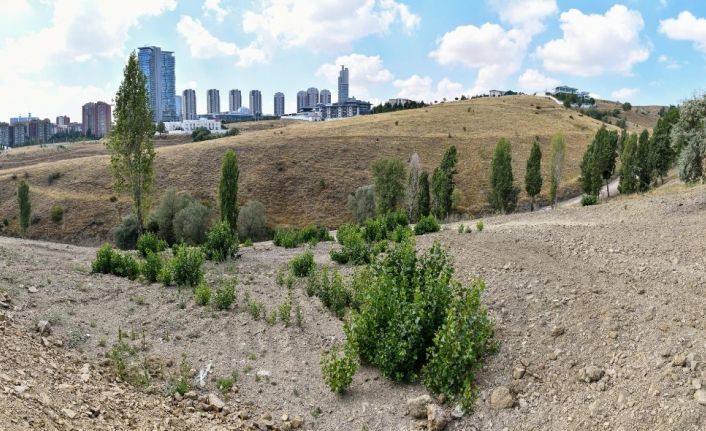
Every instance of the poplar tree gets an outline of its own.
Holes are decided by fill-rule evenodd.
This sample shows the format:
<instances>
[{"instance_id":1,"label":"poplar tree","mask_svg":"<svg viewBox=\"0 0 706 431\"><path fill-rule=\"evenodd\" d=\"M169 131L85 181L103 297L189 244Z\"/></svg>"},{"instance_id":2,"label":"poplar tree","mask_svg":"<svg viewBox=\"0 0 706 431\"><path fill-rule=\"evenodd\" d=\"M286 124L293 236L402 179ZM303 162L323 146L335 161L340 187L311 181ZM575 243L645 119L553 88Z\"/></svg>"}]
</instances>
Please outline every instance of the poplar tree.
<instances>
[{"instance_id":1,"label":"poplar tree","mask_svg":"<svg viewBox=\"0 0 706 431\"><path fill-rule=\"evenodd\" d=\"M530 211L534 210L535 197L540 193L543 181L541 174L541 158L542 156L539 142L535 140L531 149L530 155L527 161L525 177L525 189L530 199Z\"/></svg>"},{"instance_id":2,"label":"poplar tree","mask_svg":"<svg viewBox=\"0 0 706 431\"><path fill-rule=\"evenodd\" d=\"M25 235L30 224L31 204L29 194L29 186L25 180L22 180L19 184L17 193L18 197L18 201L20 213L19 219L20 223L21 234L24 236Z\"/></svg>"},{"instance_id":3,"label":"poplar tree","mask_svg":"<svg viewBox=\"0 0 706 431\"><path fill-rule=\"evenodd\" d=\"M639 138L636 157L635 172L639 180L638 187L638 191L644 192L650 189L652 184L652 178L654 169L653 162L654 158L651 153L652 147L650 144L649 133L645 128Z\"/></svg>"},{"instance_id":4,"label":"poplar tree","mask_svg":"<svg viewBox=\"0 0 706 431\"><path fill-rule=\"evenodd\" d=\"M550 164L551 162L550 171L550 199L553 208L556 208L558 197L558 189L560 185L561 177L564 163L566 148L565 139L563 133L559 132L552 137L551 143Z\"/></svg>"},{"instance_id":5,"label":"poplar tree","mask_svg":"<svg viewBox=\"0 0 706 431\"><path fill-rule=\"evenodd\" d=\"M419 201L418 206L419 214L420 218L430 215L430 196L429 175L427 171L422 171L419 178Z\"/></svg>"},{"instance_id":6,"label":"poplar tree","mask_svg":"<svg viewBox=\"0 0 706 431\"><path fill-rule=\"evenodd\" d=\"M630 194L635 193L638 189L638 182L636 170L638 142L637 135L633 133L626 139L621 156L620 180L618 189L621 194Z\"/></svg>"},{"instance_id":7,"label":"poplar tree","mask_svg":"<svg viewBox=\"0 0 706 431\"><path fill-rule=\"evenodd\" d=\"M225 154L222 163L222 169L218 192L219 196L220 220L227 222L230 228L233 232L237 232L237 223L239 207L238 206L238 186L239 170L237 156L233 150L229 149Z\"/></svg>"},{"instance_id":8,"label":"poplar tree","mask_svg":"<svg viewBox=\"0 0 706 431\"><path fill-rule=\"evenodd\" d=\"M453 204L452 197L455 186L454 177L456 173L457 155L457 151L455 146L451 146L445 151L440 164L434 171L431 184L432 202L432 211L438 220L444 220L450 212Z\"/></svg>"},{"instance_id":9,"label":"poplar tree","mask_svg":"<svg viewBox=\"0 0 706 431\"><path fill-rule=\"evenodd\" d=\"M405 168L403 163L398 159L392 158L390 159L382 159L375 162L371 168L374 179L377 210L378 214L385 214L388 212L397 210L402 205L404 194Z\"/></svg>"},{"instance_id":10,"label":"poplar tree","mask_svg":"<svg viewBox=\"0 0 706 431\"><path fill-rule=\"evenodd\" d=\"M146 88L146 78L139 68L135 52L131 53L124 71L124 77L115 99L115 124L110 135L107 146L111 154L110 166L114 179L114 188L119 191L126 191L131 195L137 220L137 232L139 236L143 231L145 215L148 210L154 182L154 161L155 155L153 141L155 131Z\"/></svg>"},{"instance_id":11,"label":"poplar tree","mask_svg":"<svg viewBox=\"0 0 706 431\"><path fill-rule=\"evenodd\" d=\"M512 170L511 143L502 137L496 146L491 163L489 203L496 210L506 213L514 211L517 202L518 188L513 185L514 180Z\"/></svg>"},{"instance_id":12,"label":"poplar tree","mask_svg":"<svg viewBox=\"0 0 706 431\"><path fill-rule=\"evenodd\" d=\"M679 121L679 110L674 107L670 107L658 121L653 133L651 140L653 163L655 171L655 175L659 176L662 184L664 183L664 176L666 176L674 161L674 152L671 146L671 132L674 125Z\"/></svg>"}]
</instances>

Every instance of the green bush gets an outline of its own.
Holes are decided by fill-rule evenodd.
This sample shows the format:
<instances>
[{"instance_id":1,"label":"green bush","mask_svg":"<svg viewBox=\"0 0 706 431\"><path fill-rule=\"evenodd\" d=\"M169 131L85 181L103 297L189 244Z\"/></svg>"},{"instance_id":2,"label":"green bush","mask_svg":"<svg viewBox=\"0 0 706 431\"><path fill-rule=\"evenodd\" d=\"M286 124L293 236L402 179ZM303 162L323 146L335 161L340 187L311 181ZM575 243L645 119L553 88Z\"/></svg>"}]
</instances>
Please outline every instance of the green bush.
<instances>
[{"instance_id":1,"label":"green bush","mask_svg":"<svg viewBox=\"0 0 706 431\"><path fill-rule=\"evenodd\" d=\"M210 221L211 213L210 209L197 201L193 201L175 214L173 223L174 233L177 241L193 245L200 245L205 241Z\"/></svg>"},{"instance_id":2,"label":"green bush","mask_svg":"<svg viewBox=\"0 0 706 431\"><path fill-rule=\"evenodd\" d=\"M423 369L424 383L427 388L437 394L442 394L451 399L457 398L465 410L469 410L476 398L475 373L481 368L484 357L497 349L497 343L493 341L494 331L494 324L489 318L485 309L479 301L486 284L481 280L475 280L469 289L460 289L451 303L442 327L435 334L433 346L428 349L428 361Z\"/></svg>"},{"instance_id":3,"label":"green bush","mask_svg":"<svg viewBox=\"0 0 706 431\"><path fill-rule=\"evenodd\" d=\"M322 357L321 364L321 372L327 386L334 392L338 394L344 393L349 387L352 382L352 378L357 371L359 365L357 358L353 352L347 350L342 353L336 351L332 351Z\"/></svg>"},{"instance_id":4,"label":"green bush","mask_svg":"<svg viewBox=\"0 0 706 431\"><path fill-rule=\"evenodd\" d=\"M341 250L331 250L330 255L331 259L340 264L352 263L356 265L366 264L370 262L370 248L363 235L363 231L359 226L348 224L340 226L337 233L337 238L342 247Z\"/></svg>"},{"instance_id":5,"label":"green bush","mask_svg":"<svg viewBox=\"0 0 706 431\"><path fill-rule=\"evenodd\" d=\"M464 224L460 224L457 229L458 233L462 234L465 233L465 228Z\"/></svg>"},{"instance_id":6,"label":"green bush","mask_svg":"<svg viewBox=\"0 0 706 431\"><path fill-rule=\"evenodd\" d=\"M205 306L209 304L211 300L212 293L211 289L205 282L201 282L194 290L195 301L198 305Z\"/></svg>"},{"instance_id":7,"label":"green bush","mask_svg":"<svg viewBox=\"0 0 706 431\"><path fill-rule=\"evenodd\" d=\"M427 215L429 216L422 217L415 226L414 231L416 235L423 235L427 233L438 232L440 229L440 225L436 218L432 215Z\"/></svg>"},{"instance_id":8,"label":"green bush","mask_svg":"<svg viewBox=\"0 0 706 431\"><path fill-rule=\"evenodd\" d=\"M162 263L162 265L157 277L157 281L161 283L166 286L171 286L174 282L174 260L170 259Z\"/></svg>"},{"instance_id":9,"label":"green bush","mask_svg":"<svg viewBox=\"0 0 706 431\"><path fill-rule=\"evenodd\" d=\"M137 226L137 219L135 215L131 214L123 219L121 224L114 228L112 232L115 243L117 247L123 250L134 250L135 248L138 237Z\"/></svg>"},{"instance_id":10,"label":"green bush","mask_svg":"<svg viewBox=\"0 0 706 431\"><path fill-rule=\"evenodd\" d=\"M174 219L177 213L189 205L192 201L191 197L184 193L177 193L176 188L170 187L166 191L161 200L159 205L151 215L149 225L157 225L157 234L171 246L177 241L174 231Z\"/></svg>"},{"instance_id":11,"label":"green bush","mask_svg":"<svg viewBox=\"0 0 706 431\"><path fill-rule=\"evenodd\" d=\"M292 304L289 299L278 306L277 313L279 320L285 324L285 326L289 326L291 319Z\"/></svg>"},{"instance_id":12,"label":"green bush","mask_svg":"<svg viewBox=\"0 0 706 431\"><path fill-rule=\"evenodd\" d=\"M197 286L201 281L203 277L202 267L203 259L203 253L200 247L194 247L182 246L177 249L175 258L172 263L173 281L180 286Z\"/></svg>"},{"instance_id":13,"label":"green bush","mask_svg":"<svg viewBox=\"0 0 706 431\"><path fill-rule=\"evenodd\" d=\"M217 262L222 262L235 255L238 250L238 237L229 226L228 222L222 221L214 226L209 232L204 246L204 250L206 258Z\"/></svg>"},{"instance_id":14,"label":"green bush","mask_svg":"<svg viewBox=\"0 0 706 431\"><path fill-rule=\"evenodd\" d=\"M152 251L148 251L145 259L143 263L142 262L141 272L143 276L146 280L150 282L154 282L158 281L160 274L162 270L162 262L160 256Z\"/></svg>"},{"instance_id":15,"label":"green bush","mask_svg":"<svg viewBox=\"0 0 706 431\"><path fill-rule=\"evenodd\" d=\"M291 268L294 275L298 277L307 277L313 271L315 266L313 253L308 250L305 253L295 256L290 263Z\"/></svg>"},{"instance_id":16,"label":"green bush","mask_svg":"<svg viewBox=\"0 0 706 431\"><path fill-rule=\"evenodd\" d=\"M309 225L301 229L279 229L275 231L273 241L274 245L286 248L295 248L306 243L314 245L320 242L333 240L329 232L325 227Z\"/></svg>"},{"instance_id":17,"label":"green bush","mask_svg":"<svg viewBox=\"0 0 706 431\"><path fill-rule=\"evenodd\" d=\"M117 252L108 244L104 244L97 252L96 258L92 263L92 272L96 273L111 274L122 277L126 277L132 280L136 279L140 273L140 266L136 260L131 256Z\"/></svg>"},{"instance_id":18,"label":"green bush","mask_svg":"<svg viewBox=\"0 0 706 431\"><path fill-rule=\"evenodd\" d=\"M598 197L595 195L590 195L586 194L582 196L581 201L581 205L583 206L587 206L596 205L598 202Z\"/></svg>"},{"instance_id":19,"label":"green bush","mask_svg":"<svg viewBox=\"0 0 706 431\"><path fill-rule=\"evenodd\" d=\"M476 223L476 228L478 232L482 232L484 228L484 224L482 220L481 220Z\"/></svg>"},{"instance_id":20,"label":"green bush","mask_svg":"<svg viewBox=\"0 0 706 431\"><path fill-rule=\"evenodd\" d=\"M399 227L406 227L409 223L407 215L403 210L398 210L400 211L389 212L374 219L369 219L362 225L364 230L364 235L367 242L376 242L391 239L391 234Z\"/></svg>"},{"instance_id":21,"label":"green bush","mask_svg":"<svg viewBox=\"0 0 706 431\"><path fill-rule=\"evenodd\" d=\"M92 272L97 273L110 274L112 267L112 258L115 253L111 245L107 243L101 246L97 252L96 259L92 263Z\"/></svg>"},{"instance_id":22,"label":"green bush","mask_svg":"<svg viewBox=\"0 0 706 431\"><path fill-rule=\"evenodd\" d=\"M226 310L235 302L236 296L235 283L236 282L232 281L227 282L220 288L215 292L213 300L213 307L218 310Z\"/></svg>"},{"instance_id":23,"label":"green bush","mask_svg":"<svg viewBox=\"0 0 706 431\"><path fill-rule=\"evenodd\" d=\"M62 221L63 217L64 211L62 207L58 205L53 205L51 209L50 217L51 219L54 223L58 223Z\"/></svg>"},{"instance_id":24,"label":"green bush","mask_svg":"<svg viewBox=\"0 0 706 431\"><path fill-rule=\"evenodd\" d=\"M246 205L241 207L238 218L237 227L238 236L246 240L255 241L262 241L270 238L270 233L267 227L265 208L263 204L257 201L248 201Z\"/></svg>"},{"instance_id":25,"label":"green bush","mask_svg":"<svg viewBox=\"0 0 706 431\"><path fill-rule=\"evenodd\" d=\"M341 275L336 271L331 271L325 267L320 270L312 272L309 277L305 289L306 294L310 296L318 296L321 300L323 305L339 318L343 318L345 312L345 308L351 304L351 293L344 285Z\"/></svg>"},{"instance_id":26,"label":"green bush","mask_svg":"<svg viewBox=\"0 0 706 431\"><path fill-rule=\"evenodd\" d=\"M157 235L151 232L146 232L137 239L137 248L140 253L143 257L147 257L150 252L155 254L163 251L167 248L167 244L165 240L160 239Z\"/></svg>"}]
</instances>

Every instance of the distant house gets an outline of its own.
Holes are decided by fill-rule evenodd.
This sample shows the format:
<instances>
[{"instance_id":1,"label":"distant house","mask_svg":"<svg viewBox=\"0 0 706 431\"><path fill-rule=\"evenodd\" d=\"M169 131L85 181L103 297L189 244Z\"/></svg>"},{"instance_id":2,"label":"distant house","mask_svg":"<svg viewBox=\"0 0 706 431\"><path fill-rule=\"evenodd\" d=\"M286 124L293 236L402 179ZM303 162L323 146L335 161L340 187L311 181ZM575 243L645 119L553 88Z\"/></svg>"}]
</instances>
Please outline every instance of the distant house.
<instances>
[{"instance_id":1,"label":"distant house","mask_svg":"<svg viewBox=\"0 0 706 431\"><path fill-rule=\"evenodd\" d=\"M505 93L504 91L498 90L490 90L489 92L489 96L492 97L500 97L504 95Z\"/></svg>"},{"instance_id":2,"label":"distant house","mask_svg":"<svg viewBox=\"0 0 706 431\"><path fill-rule=\"evenodd\" d=\"M572 87L564 86L559 86L554 89L554 94L563 94L572 95L577 94L578 90L578 89Z\"/></svg>"}]
</instances>

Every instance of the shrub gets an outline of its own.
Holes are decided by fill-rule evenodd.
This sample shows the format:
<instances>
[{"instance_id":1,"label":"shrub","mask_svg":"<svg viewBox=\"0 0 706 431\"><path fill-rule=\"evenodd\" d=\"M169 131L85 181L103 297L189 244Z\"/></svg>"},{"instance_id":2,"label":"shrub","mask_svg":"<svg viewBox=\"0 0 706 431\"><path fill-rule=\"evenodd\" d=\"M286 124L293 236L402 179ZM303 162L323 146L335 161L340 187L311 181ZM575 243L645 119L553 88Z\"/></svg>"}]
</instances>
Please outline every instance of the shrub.
<instances>
[{"instance_id":1,"label":"shrub","mask_svg":"<svg viewBox=\"0 0 706 431\"><path fill-rule=\"evenodd\" d=\"M358 368L358 361L354 353L349 350L344 351L342 356L340 352L334 350L322 357L321 364L321 372L327 386L334 392L338 394L344 393L350 386L352 379Z\"/></svg>"},{"instance_id":2,"label":"shrub","mask_svg":"<svg viewBox=\"0 0 706 431\"><path fill-rule=\"evenodd\" d=\"M277 313L279 320L283 322L285 326L289 326L291 319L291 315L292 307L291 300L288 300L278 306Z\"/></svg>"},{"instance_id":3,"label":"shrub","mask_svg":"<svg viewBox=\"0 0 706 431\"><path fill-rule=\"evenodd\" d=\"M275 233L273 240L273 243L277 246L281 246L285 248L295 248L302 244L306 243L314 245L321 241L330 241L333 239L328 231L329 230L322 226L309 225L301 229L278 229Z\"/></svg>"},{"instance_id":4,"label":"shrub","mask_svg":"<svg viewBox=\"0 0 706 431\"><path fill-rule=\"evenodd\" d=\"M484 224L482 220L481 220L476 223L476 229L479 231L477 232L482 232L484 228Z\"/></svg>"},{"instance_id":5,"label":"shrub","mask_svg":"<svg viewBox=\"0 0 706 431\"><path fill-rule=\"evenodd\" d=\"M436 218L432 215L421 218L415 226L414 231L415 235L423 235L427 233L436 232L440 231L440 225Z\"/></svg>"},{"instance_id":6,"label":"shrub","mask_svg":"<svg viewBox=\"0 0 706 431\"><path fill-rule=\"evenodd\" d=\"M343 318L345 312L345 308L351 304L351 293L344 285L341 275L336 271L331 271L325 267L319 271L315 271L310 274L305 290L307 295L319 297L323 305L339 318Z\"/></svg>"},{"instance_id":7,"label":"shrub","mask_svg":"<svg viewBox=\"0 0 706 431\"><path fill-rule=\"evenodd\" d=\"M110 244L107 243L101 246L97 252L96 259L92 263L91 267L93 273L97 273L110 274L112 266L111 260L115 252Z\"/></svg>"},{"instance_id":8,"label":"shrub","mask_svg":"<svg viewBox=\"0 0 706 431\"><path fill-rule=\"evenodd\" d=\"M184 208L177 212L174 218L173 224L175 237L178 241L187 243L193 245L197 245L201 244L205 241L210 219L210 209L199 202L193 201Z\"/></svg>"},{"instance_id":9,"label":"shrub","mask_svg":"<svg viewBox=\"0 0 706 431\"><path fill-rule=\"evenodd\" d=\"M596 205L598 202L598 198L596 195L592 195L584 194L581 199L581 205L583 206L587 206Z\"/></svg>"},{"instance_id":10,"label":"shrub","mask_svg":"<svg viewBox=\"0 0 706 431\"><path fill-rule=\"evenodd\" d=\"M145 260L142 264L141 271L142 275L150 282L154 282L158 281L160 275L162 270L162 262L160 256L152 251L148 251Z\"/></svg>"},{"instance_id":11,"label":"shrub","mask_svg":"<svg viewBox=\"0 0 706 431\"><path fill-rule=\"evenodd\" d=\"M211 296L212 294L211 289L205 282L201 282L194 290L195 301L198 305L205 306L209 304L211 300Z\"/></svg>"},{"instance_id":12,"label":"shrub","mask_svg":"<svg viewBox=\"0 0 706 431\"><path fill-rule=\"evenodd\" d=\"M266 222L265 208L263 204L257 201L249 201L245 206L241 207L238 219L237 228L238 236L241 238L252 241L261 241L269 238L269 233Z\"/></svg>"},{"instance_id":13,"label":"shrub","mask_svg":"<svg viewBox=\"0 0 706 431\"><path fill-rule=\"evenodd\" d=\"M349 195L347 205L353 216L353 220L357 223L362 223L366 220L375 216L376 205L375 200L375 192L374 185L368 185L357 188L355 192Z\"/></svg>"},{"instance_id":14,"label":"shrub","mask_svg":"<svg viewBox=\"0 0 706 431\"><path fill-rule=\"evenodd\" d=\"M256 302L249 302L247 306L249 314L256 320L257 320L262 316L264 315L264 306L262 303Z\"/></svg>"},{"instance_id":15,"label":"shrub","mask_svg":"<svg viewBox=\"0 0 706 431\"><path fill-rule=\"evenodd\" d=\"M475 280L469 289L461 289L452 300L442 327L436 332L433 344L428 351L428 360L423 370L425 386L434 393L442 394L451 399L457 398L465 410L470 409L476 397L475 372L482 367L483 358L496 350L497 344L493 341L494 331L494 324L489 318L485 309L479 301L486 284L481 280Z\"/></svg>"},{"instance_id":16,"label":"shrub","mask_svg":"<svg viewBox=\"0 0 706 431\"><path fill-rule=\"evenodd\" d=\"M151 253L155 254L164 251L167 247L167 243L152 232L147 232L140 236L137 240L136 246L138 250L143 257L147 257Z\"/></svg>"},{"instance_id":17,"label":"shrub","mask_svg":"<svg viewBox=\"0 0 706 431\"><path fill-rule=\"evenodd\" d=\"M365 264L370 262L370 249L363 235L363 231L359 226L353 225L343 225L338 229L337 238L342 247L341 250L331 250L330 255L331 259L340 264L352 263L356 265Z\"/></svg>"},{"instance_id":18,"label":"shrub","mask_svg":"<svg viewBox=\"0 0 706 431\"><path fill-rule=\"evenodd\" d=\"M213 307L218 310L227 310L235 301L236 297L235 282L233 281L229 281L216 291L213 300Z\"/></svg>"},{"instance_id":19,"label":"shrub","mask_svg":"<svg viewBox=\"0 0 706 431\"><path fill-rule=\"evenodd\" d=\"M295 256L290 263L291 268L294 275L298 277L306 277L311 273L315 266L313 253L310 251L306 251L305 253Z\"/></svg>"},{"instance_id":20,"label":"shrub","mask_svg":"<svg viewBox=\"0 0 706 431\"><path fill-rule=\"evenodd\" d=\"M398 158L376 160L371 167L371 171L375 182L375 198L377 213L384 214L390 211L394 211L402 205L404 196L406 174L404 165Z\"/></svg>"},{"instance_id":21,"label":"shrub","mask_svg":"<svg viewBox=\"0 0 706 431\"><path fill-rule=\"evenodd\" d=\"M112 234L117 247L123 250L131 250L135 249L138 237L137 224L137 217L133 214L123 217L122 223L113 229Z\"/></svg>"},{"instance_id":22,"label":"shrub","mask_svg":"<svg viewBox=\"0 0 706 431\"><path fill-rule=\"evenodd\" d=\"M42 218L40 214L36 212L34 212L31 214L30 223L32 225L34 225L38 223L42 220Z\"/></svg>"},{"instance_id":23,"label":"shrub","mask_svg":"<svg viewBox=\"0 0 706 431\"><path fill-rule=\"evenodd\" d=\"M48 175L47 180L48 185L52 185L53 183L54 182L60 178L61 178L62 174L61 172L55 171L57 172L53 172Z\"/></svg>"},{"instance_id":24,"label":"shrub","mask_svg":"<svg viewBox=\"0 0 706 431\"><path fill-rule=\"evenodd\" d=\"M174 282L174 260L168 260L162 264L160 270L158 274L157 281L161 282L164 286L171 286Z\"/></svg>"},{"instance_id":25,"label":"shrub","mask_svg":"<svg viewBox=\"0 0 706 431\"><path fill-rule=\"evenodd\" d=\"M163 239L171 246L177 241L174 231L173 223L176 214L190 204L192 200L187 194L178 194L175 188L170 187L163 196L157 209L151 214L150 218L158 227L158 234Z\"/></svg>"},{"instance_id":26,"label":"shrub","mask_svg":"<svg viewBox=\"0 0 706 431\"><path fill-rule=\"evenodd\" d=\"M227 223L234 231L236 231L239 208L237 203L238 191L238 179L239 175L238 162L236 154L232 149L228 149L224 155L222 163L221 175L218 192L220 215L220 220Z\"/></svg>"},{"instance_id":27,"label":"shrub","mask_svg":"<svg viewBox=\"0 0 706 431\"><path fill-rule=\"evenodd\" d=\"M193 142L198 142L208 140L213 138L210 130L204 127L198 127L192 131L191 137Z\"/></svg>"},{"instance_id":28,"label":"shrub","mask_svg":"<svg viewBox=\"0 0 706 431\"><path fill-rule=\"evenodd\" d=\"M208 260L212 260L217 262L221 262L235 255L238 249L238 245L239 241L237 236L226 221L222 221L217 224L209 231L204 248L205 255Z\"/></svg>"},{"instance_id":29,"label":"shrub","mask_svg":"<svg viewBox=\"0 0 706 431\"><path fill-rule=\"evenodd\" d=\"M58 223L62 221L64 211L62 207L58 205L53 205L51 209L50 215L51 219L54 223Z\"/></svg>"},{"instance_id":30,"label":"shrub","mask_svg":"<svg viewBox=\"0 0 706 431\"><path fill-rule=\"evenodd\" d=\"M252 240L248 238L241 244L245 247L253 247L253 245L254 245Z\"/></svg>"},{"instance_id":31,"label":"shrub","mask_svg":"<svg viewBox=\"0 0 706 431\"><path fill-rule=\"evenodd\" d=\"M465 228L464 224L460 224L457 229L458 233L462 234L463 233L465 232Z\"/></svg>"},{"instance_id":32,"label":"shrub","mask_svg":"<svg viewBox=\"0 0 706 431\"><path fill-rule=\"evenodd\" d=\"M140 265L131 255L115 252L111 258L111 270L112 274L122 277L126 277L131 280L135 280L140 274Z\"/></svg>"},{"instance_id":33,"label":"shrub","mask_svg":"<svg viewBox=\"0 0 706 431\"><path fill-rule=\"evenodd\" d=\"M166 391L168 395L173 395L177 393L182 396L192 388L191 381L191 368L190 364L186 360L186 355L182 352L182 359L180 364L179 371L178 375L172 379Z\"/></svg>"},{"instance_id":34,"label":"shrub","mask_svg":"<svg viewBox=\"0 0 706 431\"><path fill-rule=\"evenodd\" d=\"M201 266L203 262L203 253L200 247L194 247L182 246L177 249L172 265L173 278L175 283L180 286L197 286L203 278L203 274Z\"/></svg>"}]
</instances>

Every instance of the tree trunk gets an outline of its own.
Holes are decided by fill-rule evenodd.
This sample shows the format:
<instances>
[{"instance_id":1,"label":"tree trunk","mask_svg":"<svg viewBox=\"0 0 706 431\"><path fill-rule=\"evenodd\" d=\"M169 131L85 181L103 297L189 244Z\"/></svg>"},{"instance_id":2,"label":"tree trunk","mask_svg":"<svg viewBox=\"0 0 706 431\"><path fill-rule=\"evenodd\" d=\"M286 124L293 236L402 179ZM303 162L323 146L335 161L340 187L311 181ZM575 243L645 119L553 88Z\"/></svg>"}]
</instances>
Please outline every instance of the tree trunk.
<instances>
[{"instance_id":1,"label":"tree trunk","mask_svg":"<svg viewBox=\"0 0 706 431\"><path fill-rule=\"evenodd\" d=\"M606 179L606 187L607 197L610 198L609 183L609 179Z\"/></svg>"},{"instance_id":2,"label":"tree trunk","mask_svg":"<svg viewBox=\"0 0 706 431\"><path fill-rule=\"evenodd\" d=\"M532 213L534 210L534 201L535 197L533 196L531 196L531 200L530 209Z\"/></svg>"}]
</instances>

